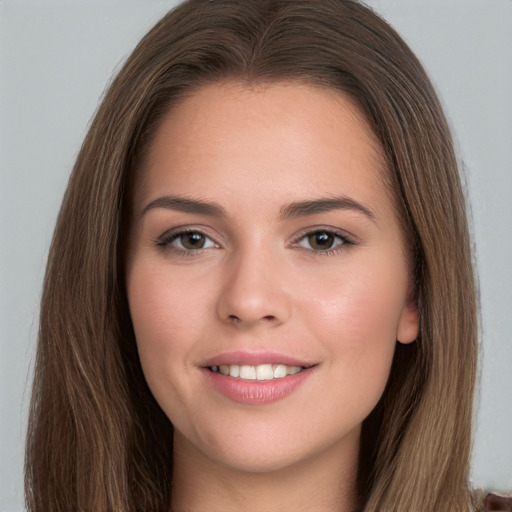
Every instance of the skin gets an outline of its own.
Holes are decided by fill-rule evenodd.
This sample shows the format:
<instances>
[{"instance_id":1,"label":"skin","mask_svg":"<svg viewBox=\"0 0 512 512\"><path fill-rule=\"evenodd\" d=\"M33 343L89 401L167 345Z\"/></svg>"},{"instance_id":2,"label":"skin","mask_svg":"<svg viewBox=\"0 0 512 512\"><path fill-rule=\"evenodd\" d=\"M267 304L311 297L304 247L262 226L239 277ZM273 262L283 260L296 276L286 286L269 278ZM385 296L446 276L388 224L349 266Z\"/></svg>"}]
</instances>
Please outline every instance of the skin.
<instances>
[{"instance_id":1,"label":"skin","mask_svg":"<svg viewBox=\"0 0 512 512\"><path fill-rule=\"evenodd\" d=\"M361 424L377 403L384 390L397 340L405 344L416 340L419 314L411 294L410 276L403 239L392 201L381 179L384 167L381 150L363 115L351 100L336 92L298 83L277 83L254 87L230 82L204 86L174 106L166 116L151 145L134 201L133 226L127 264L128 298L142 365L150 390L175 427L173 510L224 510L353 510L356 504L355 487ZM230 400L209 385L203 366L208 359L229 350L276 351L315 365L301 384L287 397L267 405L249 405ZM164 196L176 196L213 203L223 209L222 217L203 212L185 212L153 202ZM343 196L343 207L282 216L291 203ZM162 235L182 226L205 235L203 249L184 251L180 236ZM330 250L312 245L308 233L334 233Z\"/></svg>"}]
</instances>

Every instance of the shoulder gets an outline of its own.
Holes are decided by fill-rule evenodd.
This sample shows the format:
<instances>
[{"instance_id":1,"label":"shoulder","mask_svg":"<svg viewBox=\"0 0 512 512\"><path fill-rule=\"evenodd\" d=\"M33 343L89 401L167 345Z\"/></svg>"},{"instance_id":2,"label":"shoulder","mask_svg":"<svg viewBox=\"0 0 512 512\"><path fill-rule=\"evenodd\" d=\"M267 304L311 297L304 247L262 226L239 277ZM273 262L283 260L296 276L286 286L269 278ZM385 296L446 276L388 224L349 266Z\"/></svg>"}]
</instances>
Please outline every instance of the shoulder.
<instances>
[{"instance_id":1,"label":"shoulder","mask_svg":"<svg viewBox=\"0 0 512 512\"><path fill-rule=\"evenodd\" d=\"M481 506L477 510L480 512L512 512L512 496L502 496L492 493L488 493L481 502Z\"/></svg>"}]
</instances>

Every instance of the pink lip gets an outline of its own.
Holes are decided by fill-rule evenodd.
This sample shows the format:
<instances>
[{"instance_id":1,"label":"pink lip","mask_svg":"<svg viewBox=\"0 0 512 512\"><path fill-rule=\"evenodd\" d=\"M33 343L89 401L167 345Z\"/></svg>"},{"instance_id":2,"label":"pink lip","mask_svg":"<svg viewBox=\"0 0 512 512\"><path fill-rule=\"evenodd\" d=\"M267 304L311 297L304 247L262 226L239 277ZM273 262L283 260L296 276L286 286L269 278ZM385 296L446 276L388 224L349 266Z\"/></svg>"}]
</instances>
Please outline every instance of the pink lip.
<instances>
[{"instance_id":1,"label":"pink lip","mask_svg":"<svg viewBox=\"0 0 512 512\"><path fill-rule=\"evenodd\" d=\"M213 388L224 396L231 400L242 404L251 405L263 405L272 403L285 398L289 395L307 379L312 374L312 369L304 370L298 373L281 378L263 381L251 380L246 380L223 375L219 373L212 372L208 368L204 368L203 371Z\"/></svg>"},{"instance_id":2,"label":"pink lip","mask_svg":"<svg viewBox=\"0 0 512 512\"><path fill-rule=\"evenodd\" d=\"M312 373L315 365L278 352L257 352L238 351L220 354L206 361L202 368L202 372L215 390L227 398L238 403L249 405L263 405L272 403L285 398L298 388ZM209 367L224 365L250 365L254 366L264 364L283 364L287 366L296 366L306 368L298 373L281 378L262 381L241 379L223 375L220 373L211 371Z\"/></svg>"},{"instance_id":3,"label":"pink lip","mask_svg":"<svg viewBox=\"0 0 512 512\"><path fill-rule=\"evenodd\" d=\"M313 363L306 362L285 354L269 351L260 352L240 351L233 351L220 354L206 361L202 366L207 367L233 364L238 365L249 365L254 366L264 364L282 364L288 366L308 367L313 366Z\"/></svg>"}]
</instances>

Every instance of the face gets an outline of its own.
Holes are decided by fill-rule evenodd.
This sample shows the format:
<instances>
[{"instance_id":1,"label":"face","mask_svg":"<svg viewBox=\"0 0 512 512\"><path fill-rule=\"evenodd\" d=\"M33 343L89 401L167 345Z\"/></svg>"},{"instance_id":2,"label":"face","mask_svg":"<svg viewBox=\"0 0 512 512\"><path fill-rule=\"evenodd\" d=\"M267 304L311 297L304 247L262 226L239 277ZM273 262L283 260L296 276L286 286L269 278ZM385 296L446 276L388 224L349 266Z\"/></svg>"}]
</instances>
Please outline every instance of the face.
<instances>
[{"instance_id":1,"label":"face","mask_svg":"<svg viewBox=\"0 0 512 512\"><path fill-rule=\"evenodd\" d=\"M252 88L232 83L207 85L174 106L162 123L149 150L140 187L135 193L134 218L126 275L129 304L143 370L152 393L175 427L176 442L195 457L243 471L270 471L317 458L327 453L342 457L357 451L361 423L375 406L385 387L397 339L406 344L415 340L418 327L417 309L410 297L410 282L401 232L391 200L382 182L383 162L380 148L359 110L350 100L335 92L298 84L274 84Z\"/></svg>"}]
</instances>

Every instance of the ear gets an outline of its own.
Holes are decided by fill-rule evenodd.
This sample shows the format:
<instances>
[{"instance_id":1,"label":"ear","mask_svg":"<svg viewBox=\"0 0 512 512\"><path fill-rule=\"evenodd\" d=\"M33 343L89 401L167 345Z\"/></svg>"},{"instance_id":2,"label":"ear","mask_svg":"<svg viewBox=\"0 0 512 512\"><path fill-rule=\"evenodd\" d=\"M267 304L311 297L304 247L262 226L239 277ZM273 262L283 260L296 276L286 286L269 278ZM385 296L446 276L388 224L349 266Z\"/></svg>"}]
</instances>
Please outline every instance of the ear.
<instances>
[{"instance_id":1,"label":"ear","mask_svg":"<svg viewBox=\"0 0 512 512\"><path fill-rule=\"evenodd\" d=\"M406 298L406 300L401 311L397 327L396 340L403 344L408 344L413 342L417 339L419 331L419 311L416 299L412 297Z\"/></svg>"}]
</instances>

